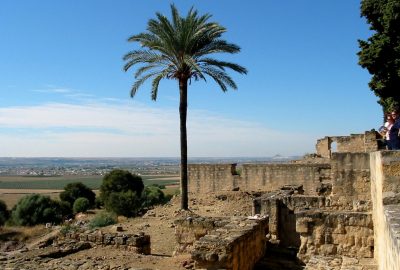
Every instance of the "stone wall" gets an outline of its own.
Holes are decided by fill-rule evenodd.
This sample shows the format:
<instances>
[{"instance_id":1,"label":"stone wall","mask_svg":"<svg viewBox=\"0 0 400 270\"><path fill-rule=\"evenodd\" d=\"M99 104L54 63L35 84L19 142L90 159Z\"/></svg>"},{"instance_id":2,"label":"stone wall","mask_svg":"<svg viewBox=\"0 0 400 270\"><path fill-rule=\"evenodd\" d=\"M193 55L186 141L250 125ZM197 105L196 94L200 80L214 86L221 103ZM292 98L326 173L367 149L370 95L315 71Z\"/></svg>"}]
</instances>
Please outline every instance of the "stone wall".
<instances>
[{"instance_id":1,"label":"stone wall","mask_svg":"<svg viewBox=\"0 0 400 270\"><path fill-rule=\"evenodd\" d=\"M371 152L379 150L378 136L376 131L372 130L373 131L367 131L363 134L352 134L349 136L327 136L324 138L317 141L316 148L317 154L323 157L329 158L334 152L341 153ZM337 143L337 149L331 149L333 143Z\"/></svg>"},{"instance_id":2,"label":"stone wall","mask_svg":"<svg viewBox=\"0 0 400 270\"><path fill-rule=\"evenodd\" d=\"M400 151L383 151L371 153L371 190L373 206L374 235L375 239L375 256L380 270L393 269L400 269Z\"/></svg>"},{"instance_id":3,"label":"stone wall","mask_svg":"<svg viewBox=\"0 0 400 270\"><path fill-rule=\"evenodd\" d=\"M97 245L101 245L105 246L110 245L125 248L136 253L148 255L151 254L151 249L150 236L143 233L135 234L111 233L103 233L100 231L96 231L94 232L72 232L66 233L65 238L73 240L78 240L82 242L89 242Z\"/></svg>"},{"instance_id":4,"label":"stone wall","mask_svg":"<svg viewBox=\"0 0 400 270\"><path fill-rule=\"evenodd\" d=\"M370 168L369 153L333 153L331 160L331 177L332 191L331 196L329 196L331 208L338 210L370 211L372 208L371 199Z\"/></svg>"},{"instance_id":5,"label":"stone wall","mask_svg":"<svg viewBox=\"0 0 400 270\"><path fill-rule=\"evenodd\" d=\"M189 253L193 251L194 243L204 236L215 230L224 226L229 222L229 218L222 218L200 217L196 217L191 216L187 217L183 217L179 218L174 221L175 227L175 236L177 244L174 253L175 254Z\"/></svg>"},{"instance_id":6,"label":"stone wall","mask_svg":"<svg viewBox=\"0 0 400 270\"><path fill-rule=\"evenodd\" d=\"M242 166L242 170L240 182L241 186L239 186L245 190L259 191L271 191L280 189L284 185L302 185L306 194L316 194L316 190L320 183L330 178L330 164L290 164L284 163L282 164L245 164Z\"/></svg>"},{"instance_id":7,"label":"stone wall","mask_svg":"<svg viewBox=\"0 0 400 270\"><path fill-rule=\"evenodd\" d=\"M299 249L298 256L302 261L307 262L312 256L319 255L327 256L342 255L349 257L360 258L373 258L374 248L373 223L371 214L367 213L343 212L332 212L316 210L307 210L296 213L296 231L300 236L300 240L301 244Z\"/></svg>"},{"instance_id":8,"label":"stone wall","mask_svg":"<svg viewBox=\"0 0 400 270\"><path fill-rule=\"evenodd\" d=\"M239 177L236 172L236 164L191 164L188 166L189 186L189 191L195 193L206 193L218 191L224 191L231 190L239 185Z\"/></svg>"},{"instance_id":9,"label":"stone wall","mask_svg":"<svg viewBox=\"0 0 400 270\"><path fill-rule=\"evenodd\" d=\"M240 176L236 174L236 164L189 164L189 191L196 193L206 193L227 190L231 190L238 188L248 191L271 191L279 189L282 186L287 184L294 185L302 185L306 193L315 195L320 184L330 178L330 164L294 164L288 163L278 164L272 163L270 164L243 164L241 168L241 172Z\"/></svg>"},{"instance_id":10,"label":"stone wall","mask_svg":"<svg viewBox=\"0 0 400 270\"><path fill-rule=\"evenodd\" d=\"M268 218L250 219L242 217L233 217L228 223L210 232L194 243L194 249L192 252L192 258L195 262L195 269L211 269L238 270L253 270L255 264L265 255L266 239L266 235L268 232Z\"/></svg>"}]
</instances>

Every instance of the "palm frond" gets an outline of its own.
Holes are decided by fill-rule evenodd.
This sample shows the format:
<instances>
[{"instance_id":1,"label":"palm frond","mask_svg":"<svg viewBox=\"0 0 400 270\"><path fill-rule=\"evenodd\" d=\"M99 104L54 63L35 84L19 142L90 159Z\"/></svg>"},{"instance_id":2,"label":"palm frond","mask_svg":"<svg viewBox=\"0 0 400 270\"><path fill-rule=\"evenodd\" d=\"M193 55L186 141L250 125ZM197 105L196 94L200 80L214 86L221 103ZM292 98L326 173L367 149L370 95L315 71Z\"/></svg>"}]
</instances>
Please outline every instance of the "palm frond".
<instances>
[{"instance_id":1,"label":"palm frond","mask_svg":"<svg viewBox=\"0 0 400 270\"><path fill-rule=\"evenodd\" d=\"M233 89L237 90L237 86L236 84L230 76L228 76L226 72L222 71L212 67L207 67L205 68L204 69L204 73L205 73L214 79L217 83L221 85L220 82L222 82L223 83L225 87L223 88L221 87L224 92L227 90L226 84L227 85Z\"/></svg>"},{"instance_id":2,"label":"palm frond","mask_svg":"<svg viewBox=\"0 0 400 270\"><path fill-rule=\"evenodd\" d=\"M131 97L134 97L136 93L139 88L146 80L159 74L160 73L156 71L151 73L150 73L140 78L132 85L131 90L131 94L130 92Z\"/></svg>"},{"instance_id":3,"label":"palm frond","mask_svg":"<svg viewBox=\"0 0 400 270\"><path fill-rule=\"evenodd\" d=\"M196 79L195 77L196 80L200 78L204 80L205 80L205 78L202 71L201 67L198 64L193 58L189 56L185 56L184 58L184 62L188 69L192 71L191 74L191 75L195 75Z\"/></svg>"},{"instance_id":4,"label":"palm frond","mask_svg":"<svg viewBox=\"0 0 400 270\"><path fill-rule=\"evenodd\" d=\"M139 87L149 78L153 78L152 85L151 96L154 101L157 97L157 93L160 81L164 78L181 80L202 79L206 81L206 77L212 77L224 92L229 88L237 89L237 86L230 76L226 73L227 68L241 74L246 74L247 70L243 66L233 63L225 61L220 61L208 56L217 53L225 53L234 54L240 52L240 47L234 44L221 39L222 34L226 32L226 28L215 22L210 21L211 15L208 13L200 16L195 8L191 8L183 18L173 3L171 6L171 20L160 13L156 13L156 17L148 21L146 32L131 36L128 40L130 42L138 42L141 46L145 48L127 53L123 58L125 62L124 69L126 71L137 65L140 65L134 74L137 80L132 87L131 96L134 96Z\"/></svg>"},{"instance_id":5,"label":"palm frond","mask_svg":"<svg viewBox=\"0 0 400 270\"><path fill-rule=\"evenodd\" d=\"M210 65L215 66L221 69L221 70L225 70L225 68L229 68L241 74L247 74L247 69L237 64L229 62L221 61L215 59L209 58L204 58L198 61L201 63L205 63L206 65Z\"/></svg>"},{"instance_id":6,"label":"palm frond","mask_svg":"<svg viewBox=\"0 0 400 270\"><path fill-rule=\"evenodd\" d=\"M138 50L127 53L123 58L123 60L128 61L124 66L124 71L126 71L136 64L141 63L157 63L162 64L166 60L164 56L148 50Z\"/></svg>"},{"instance_id":7,"label":"palm frond","mask_svg":"<svg viewBox=\"0 0 400 270\"><path fill-rule=\"evenodd\" d=\"M204 55L218 53L227 53L234 54L240 52L240 47L235 44L229 43L228 43L224 40L214 40L209 42L205 42L203 46L196 51L195 56L199 57Z\"/></svg>"}]
</instances>

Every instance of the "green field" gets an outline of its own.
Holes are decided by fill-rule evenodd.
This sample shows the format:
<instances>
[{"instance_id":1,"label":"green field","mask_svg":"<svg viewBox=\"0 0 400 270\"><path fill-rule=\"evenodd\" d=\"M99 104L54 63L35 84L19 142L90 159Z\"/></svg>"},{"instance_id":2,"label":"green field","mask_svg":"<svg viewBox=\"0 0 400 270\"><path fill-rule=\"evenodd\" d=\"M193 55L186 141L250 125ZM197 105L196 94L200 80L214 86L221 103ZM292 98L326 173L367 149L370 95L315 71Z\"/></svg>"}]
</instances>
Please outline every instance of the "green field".
<instances>
[{"instance_id":1,"label":"green field","mask_svg":"<svg viewBox=\"0 0 400 270\"><path fill-rule=\"evenodd\" d=\"M0 189L41 189L58 190L62 190L67 184L75 182L81 182L87 186L92 189L99 189L102 182L102 176L52 176L48 177L38 176L0 176ZM142 176L143 181L145 185L157 184L164 185L172 185L177 184L179 180L177 176L168 176L158 175L156 176Z\"/></svg>"}]
</instances>

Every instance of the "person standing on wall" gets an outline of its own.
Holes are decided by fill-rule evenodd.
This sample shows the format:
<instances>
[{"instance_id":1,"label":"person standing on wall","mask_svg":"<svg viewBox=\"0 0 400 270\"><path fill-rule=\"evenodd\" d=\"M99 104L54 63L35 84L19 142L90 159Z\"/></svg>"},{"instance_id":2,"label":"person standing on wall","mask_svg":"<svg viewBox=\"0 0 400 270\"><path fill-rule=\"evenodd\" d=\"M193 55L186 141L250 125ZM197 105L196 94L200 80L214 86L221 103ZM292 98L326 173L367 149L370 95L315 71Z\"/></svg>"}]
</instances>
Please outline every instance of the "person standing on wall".
<instances>
[{"instance_id":1,"label":"person standing on wall","mask_svg":"<svg viewBox=\"0 0 400 270\"><path fill-rule=\"evenodd\" d=\"M397 108L391 112L391 115L394 121L395 121L393 125L389 131L389 139L391 147L391 150L400 150L400 137L399 139L400 126L399 109Z\"/></svg>"},{"instance_id":2,"label":"person standing on wall","mask_svg":"<svg viewBox=\"0 0 400 270\"><path fill-rule=\"evenodd\" d=\"M395 121L391 114L392 113L387 113L386 116L386 122L384 123L384 127L386 130L384 136L384 137L387 147L388 150L392 150L392 148L390 138L390 131Z\"/></svg>"}]
</instances>

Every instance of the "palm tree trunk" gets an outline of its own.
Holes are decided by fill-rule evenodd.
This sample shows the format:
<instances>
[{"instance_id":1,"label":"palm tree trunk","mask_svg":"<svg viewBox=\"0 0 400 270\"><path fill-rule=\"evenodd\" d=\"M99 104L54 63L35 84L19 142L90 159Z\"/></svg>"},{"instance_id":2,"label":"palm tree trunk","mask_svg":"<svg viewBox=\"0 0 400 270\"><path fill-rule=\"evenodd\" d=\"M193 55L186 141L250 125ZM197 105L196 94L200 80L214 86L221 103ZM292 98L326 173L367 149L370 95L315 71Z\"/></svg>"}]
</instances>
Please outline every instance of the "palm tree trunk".
<instances>
[{"instance_id":1,"label":"palm tree trunk","mask_svg":"<svg viewBox=\"0 0 400 270\"><path fill-rule=\"evenodd\" d=\"M180 101L179 111L180 115L180 138L181 154L180 175L181 179L180 180L181 202L181 209L188 210L188 179L187 156L187 130L186 126L187 114L187 79L179 79Z\"/></svg>"}]
</instances>

